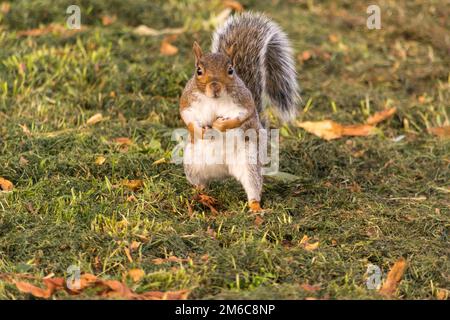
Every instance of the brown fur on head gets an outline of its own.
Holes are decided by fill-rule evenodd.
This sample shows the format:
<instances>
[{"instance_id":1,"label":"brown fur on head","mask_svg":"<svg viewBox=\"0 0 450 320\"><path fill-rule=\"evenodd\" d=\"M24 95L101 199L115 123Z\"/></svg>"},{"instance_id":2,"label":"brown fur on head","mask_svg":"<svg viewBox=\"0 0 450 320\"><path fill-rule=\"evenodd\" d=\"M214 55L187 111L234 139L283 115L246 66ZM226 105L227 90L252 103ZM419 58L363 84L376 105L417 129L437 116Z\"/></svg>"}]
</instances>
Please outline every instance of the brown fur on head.
<instances>
[{"instance_id":1,"label":"brown fur on head","mask_svg":"<svg viewBox=\"0 0 450 320\"><path fill-rule=\"evenodd\" d=\"M204 54L197 42L194 42L193 49L195 57L195 63L196 69L194 74L197 88L207 96L213 98L219 98L227 87L233 85L235 74L233 63L233 52L234 46L232 46L227 50L227 54L219 53L208 53Z\"/></svg>"}]
</instances>

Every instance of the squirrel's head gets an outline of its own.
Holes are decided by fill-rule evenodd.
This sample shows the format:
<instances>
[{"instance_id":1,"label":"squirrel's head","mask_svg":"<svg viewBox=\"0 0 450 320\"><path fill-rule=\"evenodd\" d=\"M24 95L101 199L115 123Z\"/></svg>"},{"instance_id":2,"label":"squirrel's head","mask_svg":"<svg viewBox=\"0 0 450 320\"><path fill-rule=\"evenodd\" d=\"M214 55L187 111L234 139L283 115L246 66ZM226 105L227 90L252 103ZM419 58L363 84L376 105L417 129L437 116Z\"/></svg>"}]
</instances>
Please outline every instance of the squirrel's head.
<instances>
[{"instance_id":1,"label":"squirrel's head","mask_svg":"<svg viewBox=\"0 0 450 320\"><path fill-rule=\"evenodd\" d=\"M230 46L230 48L226 50L226 54L222 53L208 53L204 54L197 42L194 42L193 48L195 59L195 72L194 76L198 89L207 96L213 98L219 98L229 86L233 85L236 76L234 68L233 57L234 45Z\"/></svg>"}]
</instances>

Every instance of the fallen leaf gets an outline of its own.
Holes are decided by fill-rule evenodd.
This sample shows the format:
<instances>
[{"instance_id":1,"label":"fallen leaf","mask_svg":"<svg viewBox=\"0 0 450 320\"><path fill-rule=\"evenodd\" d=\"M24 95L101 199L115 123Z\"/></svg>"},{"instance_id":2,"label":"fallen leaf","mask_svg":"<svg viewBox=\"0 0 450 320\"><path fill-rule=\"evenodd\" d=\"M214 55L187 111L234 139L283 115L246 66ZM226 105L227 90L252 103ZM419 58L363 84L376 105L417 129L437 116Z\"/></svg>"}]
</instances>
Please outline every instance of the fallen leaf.
<instances>
[{"instance_id":1,"label":"fallen leaf","mask_svg":"<svg viewBox=\"0 0 450 320\"><path fill-rule=\"evenodd\" d=\"M194 201L195 200L202 204L206 206L211 210L212 214L218 214L218 212L215 208L214 206L217 204L217 200L214 198L205 194L198 194L194 197Z\"/></svg>"},{"instance_id":2,"label":"fallen leaf","mask_svg":"<svg viewBox=\"0 0 450 320\"><path fill-rule=\"evenodd\" d=\"M379 293L387 297L391 297L395 292L400 282L407 267L407 265L406 261L403 257L401 258L395 262L388 274L386 279L379 291Z\"/></svg>"},{"instance_id":3,"label":"fallen leaf","mask_svg":"<svg viewBox=\"0 0 450 320\"><path fill-rule=\"evenodd\" d=\"M102 121L103 119L103 117L101 113L96 113L96 114L92 116L87 120L86 124L89 125L93 125L97 123Z\"/></svg>"},{"instance_id":4,"label":"fallen leaf","mask_svg":"<svg viewBox=\"0 0 450 320\"><path fill-rule=\"evenodd\" d=\"M25 157L21 156L19 160L19 164L20 166L24 166L28 165L29 162Z\"/></svg>"},{"instance_id":5,"label":"fallen leaf","mask_svg":"<svg viewBox=\"0 0 450 320\"><path fill-rule=\"evenodd\" d=\"M254 225L257 227L261 226L261 224L265 221L258 215L257 214L254 221Z\"/></svg>"},{"instance_id":6,"label":"fallen leaf","mask_svg":"<svg viewBox=\"0 0 450 320\"><path fill-rule=\"evenodd\" d=\"M306 235L304 235L300 242L300 246L302 246L305 250L310 251L316 250L319 246L319 241L315 242L316 243L311 243L309 242L310 238Z\"/></svg>"},{"instance_id":7,"label":"fallen leaf","mask_svg":"<svg viewBox=\"0 0 450 320\"><path fill-rule=\"evenodd\" d=\"M0 177L0 190L3 191L12 191L14 187L13 183L8 180L4 178Z\"/></svg>"},{"instance_id":8,"label":"fallen leaf","mask_svg":"<svg viewBox=\"0 0 450 320\"><path fill-rule=\"evenodd\" d=\"M126 256L129 261L129 262L133 262L133 259L131 255L130 250L129 248L125 247L124 250Z\"/></svg>"},{"instance_id":9,"label":"fallen leaf","mask_svg":"<svg viewBox=\"0 0 450 320\"><path fill-rule=\"evenodd\" d=\"M168 28L160 30L157 30L149 27L145 25L140 25L134 29L133 33L140 36L157 36L169 34L180 34L184 32L186 30L183 28Z\"/></svg>"},{"instance_id":10,"label":"fallen leaf","mask_svg":"<svg viewBox=\"0 0 450 320\"><path fill-rule=\"evenodd\" d=\"M117 16L115 15L111 16L105 15L101 17L102 23L104 26L108 26L112 24L117 20Z\"/></svg>"},{"instance_id":11,"label":"fallen leaf","mask_svg":"<svg viewBox=\"0 0 450 320\"><path fill-rule=\"evenodd\" d=\"M49 288L48 287L44 289L41 288L31 284L27 282L19 281L14 282L14 283L19 291L33 295L34 297L43 298L49 298L53 293L53 291Z\"/></svg>"},{"instance_id":12,"label":"fallen leaf","mask_svg":"<svg viewBox=\"0 0 450 320\"><path fill-rule=\"evenodd\" d=\"M95 164L99 165L103 165L105 163L106 159L105 157L101 156L100 156L96 158L95 163Z\"/></svg>"},{"instance_id":13,"label":"fallen leaf","mask_svg":"<svg viewBox=\"0 0 450 320\"><path fill-rule=\"evenodd\" d=\"M73 34L78 32L83 31L87 28L86 27L82 27L79 29L68 29L66 26L59 24L54 23L49 25L38 28L20 31L17 32L17 36L21 37L22 36L28 36L35 37L45 35L51 33L56 33L60 35L67 36L69 36Z\"/></svg>"},{"instance_id":14,"label":"fallen leaf","mask_svg":"<svg viewBox=\"0 0 450 320\"><path fill-rule=\"evenodd\" d=\"M244 8L242 4L237 1L233 0L225 0L224 3L225 7L226 7L230 8L237 12L241 12L244 11Z\"/></svg>"},{"instance_id":15,"label":"fallen leaf","mask_svg":"<svg viewBox=\"0 0 450 320\"><path fill-rule=\"evenodd\" d=\"M131 252L133 252L137 251L141 244L141 242L137 241L132 241L132 244L131 242L130 248Z\"/></svg>"},{"instance_id":16,"label":"fallen leaf","mask_svg":"<svg viewBox=\"0 0 450 320\"><path fill-rule=\"evenodd\" d=\"M397 109L394 107L392 108L386 109L382 111L378 112L371 116L367 119L366 123L370 125L375 125L384 120L392 116L396 113Z\"/></svg>"},{"instance_id":17,"label":"fallen leaf","mask_svg":"<svg viewBox=\"0 0 450 320\"><path fill-rule=\"evenodd\" d=\"M302 128L307 131L317 136L326 140L330 140L340 138L344 136L367 136L375 133L375 126L360 124L362 125L352 125L344 126L331 120L325 120L323 121L317 121L297 122L297 126Z\"/></svg>"},{"instance_id":18,"label":"fallen leaf","mask_svg":"<svg viewBox=\"0 0 450 320\"><path fill-rule=\"evenodd\" d=\"M132 269L128 271L128 275L134 282L138 282L145 276L145 272L141 269Z\"/></svg>"},{"instance_id":19,"label":"fallen leaf","mask_svg":"<svg viewBox=\"0 0 450 320\"><path fill-rule=\"evenodd\" d=\"M128 196L126 200L128 202L133 202L137 201L137 199L133 194L129 196Z\"/></svg>"},{"instance_id":20,"label":"fallen leaf","mask_svg":"<svg viewBox=\"0 0 450 320\"><path fill-rule=\"evenodd\" d=\"M132 191L136 191L142 188L143 186L144 185L142 180L130 180L126 179L121 182L121 185L126 187L132 190Z\"/></svg>"},{"instance_id":21,"label":"fallen leaf","mask_svg":"<svg viewBox=\"0 0 450 320\"><path fill-rule=\"evenodd\" d=\"M450 126L443 126L441 127L437 127L429 128L428 131L432 134L442 138L448 138L450 135Z\"/></svg>"},{"instance_id":22,"label":"fallen leaf","mask_svg":"<svg viewBox=\"0 0 450 320\"><path fill-rule=\"evenodd\" d=\"M120 137L113 139L113 143L114 142L122 146L127 146L132 145L132 141L128 138L124 137Z\"/></svg>"},{"instance_id":23,"label":"fallen leaf","mask_svg":"<svg viewBox=\"0 0 450 320\"><path fill-rule=\"evenodd\" d=\"M173 41L175 41L176 37L176 36L172 35L170 36L166 36L161 43L160 49L160 53L165 56L172 56L177 54L178 52L178 48L170 43Z\"/></svg>"},{"instance_id":24,"label":"fallen leaf","mask_svg":"<svg viewBox=\"0 0 450 320\"><path fill-rule=\"evenodd\" d=\"M31 135L31 131L29 129L26 124L20 125L19 123L19 125L22 129L22 130L25 135L29 136Z\"/></svg>"},{"instance_id":25,"label":"fallen leaf","mask_svg":"<svg viewBox=\"0 0 450 320\"><path fill-rule=\"evenodd\" d=\"M166 159L164 158L160 158L162 159L157 160L152 163L152 165L156 165L161 164L166 162Z\"/></svg>"},{"instance_id":26,"label":"fallen leaf","mask_svg":"<svg viewBox=\"0 0 450 320\"><path fill-rule=\"evenodd\" d=\"M335 34L330 34L328 37L329 41L333 43L337 43L339 41L339 37Z\"/></svg>"},{"instance_id":27,"label":"fallen leaf","mask_svg":"<svg viewBox=\"0 0 450 320\"><path fill-rule=\"evenodd\" d=\"M436 298L439 300L447 300L449 297L449 291L445 289L438 288L436 291Z\"/></svg>"},{"instance_id":28,"label":"fallen leaf","mask_svg":"<svg viewBox=\"0 0 450 320\"><path fill-rule=\"evenodd\" d=\"M167 258L156 258L151 261L156 265L160 265L161 264L170 262L175 263L179 263L188 262L192 260L189 258L179 258L175 256L170 256Z\"/></svg>"},{"instance_id":29,"label":"fallen leaf","mask_svg":"<svg viewBox=\"0 0 450 320\"><path fill-rule=\"evenodd\" d=\"M306 61L310 59L312 56L311 51L307 50L305 51L303 51L301 55L301 59L302 61Z\"/></svg>"},{"instance_id":30,"label":"fallen leaf","mask_svg":"<svg viewBox=\"0 0 450 320\"><path fill-rule=\"evenodd\" d=\"M304 291L311 292L315 292L320 290L321 288L321 286L319 285L301 284L300 286Z\"/></svg>"}]
</instances>

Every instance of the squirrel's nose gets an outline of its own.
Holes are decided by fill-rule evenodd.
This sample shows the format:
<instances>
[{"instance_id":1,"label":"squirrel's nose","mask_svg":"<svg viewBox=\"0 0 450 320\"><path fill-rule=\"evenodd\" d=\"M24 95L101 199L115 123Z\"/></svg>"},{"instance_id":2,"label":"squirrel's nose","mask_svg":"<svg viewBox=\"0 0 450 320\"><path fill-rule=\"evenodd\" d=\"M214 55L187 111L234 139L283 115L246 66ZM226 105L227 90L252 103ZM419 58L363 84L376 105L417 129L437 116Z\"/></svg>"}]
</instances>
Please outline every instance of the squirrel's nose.
<instances>
[{"instance_id":1,"label":"squirrel's nose","mask_svg":"<svg viewBox=\"0 0 450 320\"><path fill-rule=\"evenodd\" d=\"M211 81L210 87L211 85L211 89L215 92L219 92L222 88L222 85L218 82L214 82L216 81L212 82Z\"/></svg>"}]
</instances>

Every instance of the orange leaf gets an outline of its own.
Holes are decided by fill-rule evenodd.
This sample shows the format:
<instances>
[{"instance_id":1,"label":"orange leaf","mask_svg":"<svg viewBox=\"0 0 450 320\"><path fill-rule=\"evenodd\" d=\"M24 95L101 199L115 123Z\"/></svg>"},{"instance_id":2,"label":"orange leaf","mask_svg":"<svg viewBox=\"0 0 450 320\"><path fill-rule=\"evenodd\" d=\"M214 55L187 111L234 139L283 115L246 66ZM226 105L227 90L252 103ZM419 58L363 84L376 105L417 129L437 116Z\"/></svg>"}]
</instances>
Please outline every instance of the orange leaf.
<instances>
[{"instance_id":1,"label":"orange leaf","mask_svg":"<svg viewBox=\"0 0 450 320\"><path fill-rule=\"evenodd\" d=\"M242 4L237 1L233 0L225 0L224 3L225 7L227 7L235 11L240 12L244 11L244 8Z\"/></svg>"},{"instance_id":2,"label":"orange leaf","mask_svg":"<svg viewBox=\"0 0 450 320\"><path fill-rule=\"evenodd\" d=\"M343 130L341 125L333 121L329 120L322 121L318 121L314 122L310 121L304 122L297 122L297 126L317 136L326 140L330 140L339 138L343 136Z\"/></svg>"},{"instance_id":3,"label":"orange leaf","mask_svg":"<svg viewBox=\"0 0 450 320\"><path fill-rule=\"evenodd\" d=\"M342 126L342 134L345 136L367 136L371 135L375 133L375 127L370 125L361 124L359 125L354 125Z\"/></svg>"},{"instance_id":4,"label":"orange leaf","mask_svg":"<svg viewBox=\"0 0 450 320\"><path fill-rule=\"evenodd\" d=\"M258 227L265 221L258 215L255 217L254 224L257 228Z\"/></svg>"},{"instance_id":5,"label":"orange leaf","mask_svg":"<svg viewBox=\"0 0 450 320\"><path fill-rule=\"evenodd\" d=\"M302 61L306 61L310 59L312 56L311 52L308 50L304 51L303 51L301 55L301 59Z\"/></svg>"},{"instance_id":6,"label":"orange leaf","mask_svg":"<svg viewBox=\"0 0 450 320\"><path fill-rule=\"evenodd\" d=\"M392 108L386 109L382 111L378 112L371 116L367 119L366 123L370 125L375 125L384 120L392 116L396 113L397 109L394 107Z\"/></svg>"},{"instance_id":7,"label":"orange leaf","mask_svg":"<svg viewBox=\"0 0 450 320\"><path fill-rule=\"evenodd\" d=\"M43 298L47 299L48 298L52 295L53 291L49 288L43 289L33 285L27 282L20 281L16 281L15 284L18 290L24 293L28 293L38 298Z\"/></svg>"},{"instance_id":8,"label":"orange leaf","mask_svg":"<svg viewBox=\"0 0 450 320\"><path fill-rule=\"evenodd\" d=\"M319 245L319 241L315 242L316 243L311 243L309 242L310 238L306 235L304 235L300 242L300 246L302 246L305 250L310 251L316 250L317 249Z\"/></svg>"},{"instance_id":9,"label":"orange leaf","mask_svg":"<svg viewBox=\"0 0 450 320\"><path fill-rule=\"evenodd\" d=\"M134 282L138 282L145 276L145 272L141 269L132 269L128 271L128 275Z\"/></svg>"},{"instance_id":10,"label":"orange leaf","mask_svg":"<svg viewBox=\"0 0 450 320\"><path fill-rule=\"evenodd\" d=\"M300 287L304 290L310 292L315 292L321 289L321 286L319 285L302 284L301 284Z\"/></svg>"},{"instance_id":11,"label":"orange leaf","mask_svg":"<svg viewBox=\"0 0 450 320\"><path fill-rule=\"evenodd\" d=\"M138 298L140 298L148 300L185 300L187 299L189 294L189 290L180 290L178 291L170 291L166 292L154 291L145 292L139 295Z\"/></svg>"},{"instance_id":12,"label":"orange leaf","mask_svg":"<svg viewBox=\"0 0 450 320\"><path fill-rule=\"evenodd\" d=\"M450 135L450 126L443 126L441 127L436 127L430 128L428 129L429 133L430 133L439 137L446 138L448 138Z\"/></svg>"},{"instance_id":13,"label":"orange leaf","mask_svg":"<svg viewBox=\"0 0 450 320\"><path fill-rule=\"evenodd\" d=\"M116 15L110 16L109 16L106 15L101 17L102 23L105 26L111 25L113 23L117 20L117 16Z\"/></svg>"},{"instance_id":14,"label":"orange leaf","mask_svg":"<svg viewBox=\"0 0 450 320\"><path fill-rule=\"evenodd\" d=\"M401 280L406 269L407 265L405 258L401 258L395 262L388 274L386 280L380 289L379 292L381 294L388 297L392 296L395 292L399 283Z\"/></svg>"},{"instance_id":15,"label":"orange leaf","mask_svg":"<svg viewBox=\"0 0 450 320\"><path fill-rule=\"evenodd\" d=\"M127 146L132 144L132 142L129 138L123 137L119 137L114 139L113 138L113 142L114 142L122 146L126 145Z\"/></svg>"},{"instance_id":16,"label":"orange leaf","mask_svg":"<svg viewBox=\"0 0 450 320\"><path fill-rule=\"evenodd\" d=\"M12 183L8 180L4 178L0 177L0 190L5 191L12 191L14 187Z\"/></svg>"},{"instance_id":17,"label":"orange leaf","mask_svg":"<svg viewBox=\"0 0 450 320\"><path fill-rule=\"evenodd\" d=\"M167 56L172 56L177 54L179 49L170 43L176 39L176 35L172 35L170 36L166 36L161 43L160 52L162 55Z\"/></svg>"}]
</instances>

